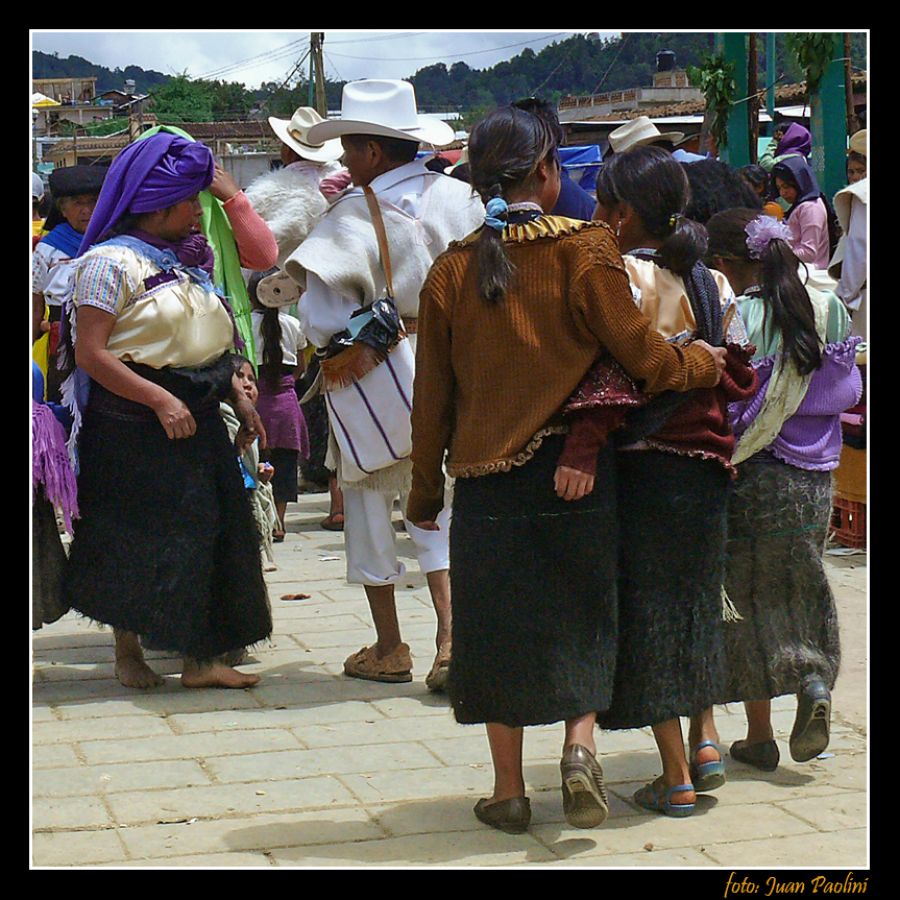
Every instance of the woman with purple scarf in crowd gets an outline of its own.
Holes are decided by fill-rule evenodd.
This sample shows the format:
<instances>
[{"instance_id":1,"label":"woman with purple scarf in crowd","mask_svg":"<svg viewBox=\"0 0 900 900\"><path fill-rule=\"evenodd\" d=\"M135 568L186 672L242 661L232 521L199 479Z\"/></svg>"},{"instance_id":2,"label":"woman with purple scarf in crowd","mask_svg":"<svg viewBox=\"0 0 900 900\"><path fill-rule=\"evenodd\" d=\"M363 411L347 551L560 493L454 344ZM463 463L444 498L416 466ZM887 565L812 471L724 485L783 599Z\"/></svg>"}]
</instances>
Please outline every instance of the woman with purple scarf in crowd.
<instances>
[{"instance_id":1,"label":"woman with purple scarf in crowd","mask_svg":"<svg viewBox=\"0 0 900 900\"><path fill-rule=\"evenodd\" d=\"M813 170L803 158L791 157L774 164L772 174L780 196L789 205L784 217L790 228L791 234L790 245L797 259L816 269L826 270L840 236L840 229L835 212L820 189Z\"/></svg>"},{"instance_id":2,"label":"woman with purple scarf in crowd","mask_svg":"<svg viewBox=\"0 0 900 900\"><path fill-rule=\"evenodd\" d=\"M253 517L218 404L227 397L243 425L237 439L239 449L265 432L231 367L236 330L230 309L212 284L214 253L200 230L199 192L206 189L224 202L238 241L253 250L240 254L268 267L278 249L230 178L217 168L211 151L202 144L161 132L127 146L113 161L81 245L65 317L77 367L63 389L74 415L80 513L65 577L65 601L74 609L115 629L117 678L128 687L148 688L163 680L145 664L142 648L179 652L185 658L181 682L188 687L248 687L259 679L223 664L221 654L268 638L272 624Z\"/></svg>"},{"instance_id":3,"label":"woman with purple scarf in crowd","mask_svg":"<svg viewBox=\"0 0 900 900\"><path fill-rule=\"evenodd\" d=\"M771 172L775 164L789 157L797 157L807 160L811 151L812 136L808 129L796 122L792 122L786 125L782 122L777 126L772 139L757 163L767 172Z\"/></svg>"},{"instance_id":4,"label":"woman with purple scarf in crowd","mask_svg":"<svg viewBox=\"0 0 900 900\"><path fill-rule=\"evenodd\" d=\"M808 761L824 751L829 741L830 692L839 671L840 647L836 609L822 560L832 506L831 473L839 464L842 440L839 414L859 400L862 381L854 360L859 337L849 337L850 323L846 308L837 296L802 284L788 226L755 210L738 208L715 214L707 224L710 256L732 284L750 342L757 347L753 362L761 387L752 399L731 404L729 411L737 443L732 459L738 473L728 505L728 533L725 589L740 618L725 623L726 681L719 703L744 701L748 725L746 738L731 745L731 758L765 771L775 770L780 757L770 718L770 698L795 693L799 702L788 746L794 761Z\"/></svg>"}]
</instances>

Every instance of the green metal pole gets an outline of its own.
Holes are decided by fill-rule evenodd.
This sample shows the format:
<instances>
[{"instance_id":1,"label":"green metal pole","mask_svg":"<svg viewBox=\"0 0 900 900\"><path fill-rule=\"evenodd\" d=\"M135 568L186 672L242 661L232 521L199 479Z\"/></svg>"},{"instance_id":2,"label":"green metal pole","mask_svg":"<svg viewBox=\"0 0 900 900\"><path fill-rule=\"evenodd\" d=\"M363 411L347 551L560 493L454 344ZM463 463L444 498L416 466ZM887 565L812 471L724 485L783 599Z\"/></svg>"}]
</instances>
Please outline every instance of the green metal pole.
<instances>
[{"instance_id":1,"label":"green metal pole","mask_svg":"<svg viewBox=\"0 0 900 900\"><path fill-rule=\"evenodd\" d=\"M732 167L739 167L750 164L749 139L749 127L746 103L748 87L748 33L723 33L722 38L722 46L726 61L734 64L736 95L735 99L743 101L734 104L728 116L727 131L728 139L726 147L720 151L720 159Z\"/></svg>"},{"instance_id":2,"label":"green metal pole","mask_svg":"<svg viewBox=\"0 0 900 900\"><path fill-rule=\"evenodd\" d=\"M823 193L830 198L840 189L846 185L846 164L847 128L844 64L841 59L843 52L843 42L841 33L834 33L832 61L827 68L817 91L810 96L810 118L812 138L811 164Z\"/></svg>"},{"instance_id":3,"label":"green metal pole","mask_svg":"<svg viewBox=\"0 0 900 900\"><path fill-rule=\"evenodd\" d=\"M774 123L775 109L775 95L776 61L775 33L769 32L766 38L766 83L767 87L766 96L766 105L767 113Z\"/></svg>"}]
</instances>

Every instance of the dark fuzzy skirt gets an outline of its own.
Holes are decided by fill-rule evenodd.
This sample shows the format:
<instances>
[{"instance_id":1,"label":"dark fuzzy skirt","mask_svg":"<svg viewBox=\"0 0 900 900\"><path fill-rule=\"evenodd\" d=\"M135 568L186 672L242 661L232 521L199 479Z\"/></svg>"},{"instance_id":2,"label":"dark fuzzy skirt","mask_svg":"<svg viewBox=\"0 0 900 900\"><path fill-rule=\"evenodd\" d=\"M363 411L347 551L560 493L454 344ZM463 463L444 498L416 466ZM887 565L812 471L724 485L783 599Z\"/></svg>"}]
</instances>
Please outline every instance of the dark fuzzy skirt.
<instances>
[{"instance_id":1,"label":"dark fuzzy skirt","mask_svg":"<svg viewBox=\"0 0 900 900\"><path fill-rule=\"evenodd\" d=\"M298 495L298 469L299 451L281 448L273 448L260 451L260 458L271 463L274 468L274 473L271 483L274 499L276 503L296 502Z\"/></svg>"},{"instance_id":2,"label":"dark fuzzy skirt","mask_svg":"<svg viewBox=\"0 0 900 900\"><path fill-rule=\"evenodd\" d=\"M598 724L609 729L641 727L696 713L713 704L721 691L723 626L721 596L724 561L726 509L729 475L718 462L651 451L622 451L617 455L620 525L619 644L613 701L607 711L598 715Z\"/></svg>"},{"instance_id":3,"label":"dark fuzzy skirt","mask_svg":"<svg viewBox=\"0 0 900 900\"><path fill-rule=\"evenodd\" d=\"M601 455L594 492L581 500L567 503L554 495L553 478L563 439L554 436L545 440L533 459L509 472L455 480L450 549L453 602L453 655L448 688L456 720L461 723L497 722L511 727L552 723L606 707L610 700L616 652L616 507L614 470L611 450Z\"/></svg>"},{"instance_id":4,"label":"dark fuzzy skirt","mask_svg":"<svg viewBox=\"0 0 900 900\"><path fill-rule=\"evenodd\" d=\"M146 648L171 651L205 661L228 651L262 641L270 635L272 624L255 523L232 446L209 385L168 372L134 367L183 399L193 411L198 430L192 438L169 440L152 410L117 398L94 383L79 441L80 469L78 484L81 519L77 522L65 580L65 601L87 617L138 634Z\"/></svg>"},{"instance_id":5,"label":"dark fuzzy skirt","mask_svg":"<svg viewBox=\"0 0 900 900\"><path fill-rule=\"evenodd\" d=\"M69 610L63 599L63 579L67 560L58 529L54 508L39 489L32 508L32 629L36 630L59 619Z\"/></svg>"},{"instance_id":6,"label":"dark fuzzy skirt","mask_svg":"<svg viewBox=\"0 0 900 900\"><path fill-rule=\"evenodd\" d=\"M725 624L726 682L718 702L763 700L800 691L803 677L815 673L833 688L840 664L840 646L836 607L822 561L832 505L831 472L806 471L774 460L770 462L746 462L739 467L739 476L729 503L725 590L743 620Z\"/></svg>"}]
</instances>

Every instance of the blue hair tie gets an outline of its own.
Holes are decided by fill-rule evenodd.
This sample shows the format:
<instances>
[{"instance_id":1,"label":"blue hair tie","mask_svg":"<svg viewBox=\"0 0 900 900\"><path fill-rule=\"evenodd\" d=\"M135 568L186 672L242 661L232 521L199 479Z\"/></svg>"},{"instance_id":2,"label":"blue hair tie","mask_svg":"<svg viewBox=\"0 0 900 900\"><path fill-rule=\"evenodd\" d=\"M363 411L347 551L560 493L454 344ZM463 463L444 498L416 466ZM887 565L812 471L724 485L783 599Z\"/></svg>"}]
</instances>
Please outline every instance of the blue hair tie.
<instances>
[{"instance_id":1,"label":"blue hair tie","mask_svg":"<svg viewBox=\"0 0 900 900\"><path fill-rule=\"evenodd\" d=\"M485 206L486 211L485 224L498 231L502 231L506 225L506 220L508 213L508 204L502 197L492 197Z\"/></svg>"}]
</instances>

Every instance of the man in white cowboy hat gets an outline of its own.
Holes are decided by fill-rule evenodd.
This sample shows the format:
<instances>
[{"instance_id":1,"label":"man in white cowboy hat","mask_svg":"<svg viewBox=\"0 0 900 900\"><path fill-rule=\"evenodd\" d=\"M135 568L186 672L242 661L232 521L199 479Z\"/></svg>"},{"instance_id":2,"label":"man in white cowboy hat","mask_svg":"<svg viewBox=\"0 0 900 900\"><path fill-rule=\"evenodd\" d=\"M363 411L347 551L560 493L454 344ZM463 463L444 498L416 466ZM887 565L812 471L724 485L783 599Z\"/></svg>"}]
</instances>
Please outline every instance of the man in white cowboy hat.
<instances>
[{"instance_id":1,"label":"man in white cowboy hat","mask_svg":"<svg viewBox=\"0 0 900 900\"><path fill-rule=\"evenodd\" d=\"M346 84L343 91L341 117L310 128L309 142L340 138L354 187L335 200L308 237L286 262L285 270L305 288L298 310L306 336L318 347L326 347L333 335L346 329L352 312L384 295L386 287L375 230L363 189L367 185L375 194L384 221L392 269L394 297L414 349L419 292L432 263L451 241L461 239L484 223L484 207L468 185L428 169L415 158L421 143L437 149L454 141L454 131L443 121L418 114L412 85L405 81L369 79ZM404 576L405 568L397 559L391 516L395 496L400 495L403 511L411 480L411 463L408 458L357 481L343 483L348 582L364 586L377 635L376 643L348 657L343 668L348 676L391 682L412 680L409 646L401 640L393 587ZM406 520L421 571L425 574L437 616L436 657L425 683L434 691L444 688L450 658L449 503L438 518L438 531L422 530ZM416 396L414 402L427 402L428 398Z\"/></svg>"},{"instance_id":2,"label":"man in white cowboy hat","mask_svg":"<svg viewBox=\"0 0 900 900\"><path fill-rule=\"evenodd\" d=\"M639 116L618 127L608 135L609 147L604 156L614 153L623 153L635 147L647 145L661 146L672 151L675 145L684 139L683 132L660 132L656 125L646 116Z\"/></svg>"},{"instance_id":3,"label":"man in white cowboy hat","mask_svg":"<svg viewBox=\"0 0 900 900\"><path fill-rule=\"evenodd\" d=\"M308 235L316 221L324 212L328 204L321 188L322 181L342 171L338 161L343 151L340 141L335 139L313 143L308 138L309 130L324 119L311 107L299 107L289 120L269 117L269 124L281 143L281 160L283 167L259 177L248 186L245 193L256 211L266 222L275 237L279 250L277 265L282 269L287 258Z\"/></svg>"},{"instance_id":4,"label":"man in white cowboy hat","mask_svg":"<svg viewBox=\"0 0 900 900\"><path fill-rule=\"evenodd\" d=\"M848 186L837 192L834 198L833 205L842 229L842 234L828 268L828 274L839 280L835 291L852 313L852 334L867 338L867 130L861 130L854 133L849 140L848 158L852 163L862 159L860 177L852 176L848 165Z\"/></svg>"}]
</instances>

